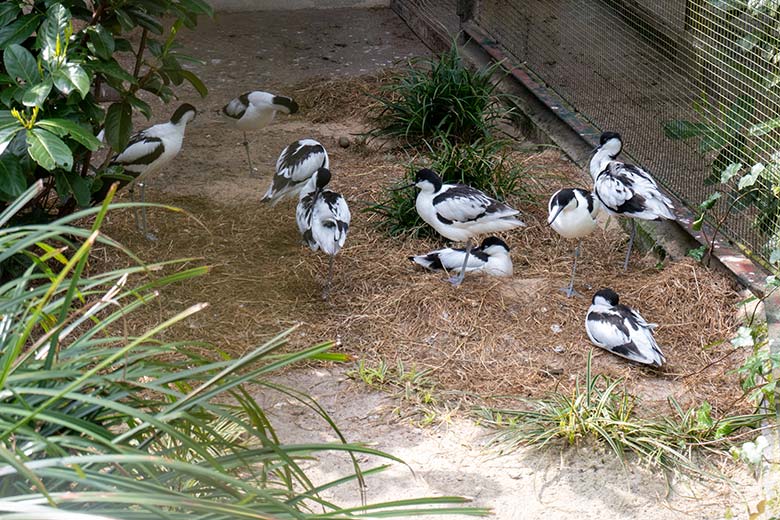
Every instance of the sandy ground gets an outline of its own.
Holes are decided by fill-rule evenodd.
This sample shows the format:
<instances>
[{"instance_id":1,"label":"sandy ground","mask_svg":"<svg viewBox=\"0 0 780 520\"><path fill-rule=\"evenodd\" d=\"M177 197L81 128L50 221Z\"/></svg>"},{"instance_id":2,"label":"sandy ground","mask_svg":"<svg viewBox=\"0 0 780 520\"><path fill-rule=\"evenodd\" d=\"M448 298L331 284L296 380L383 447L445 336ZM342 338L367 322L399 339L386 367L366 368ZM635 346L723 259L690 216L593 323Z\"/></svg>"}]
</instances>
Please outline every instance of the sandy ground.
<instances>
[{"instance_id":1,"label":"sandy ground","mask_svg":"<svg viewBox=\"0 0 780 520\"><path fill-rule=\"evenodd\" d=\"M330 412L347 439L373 439L371 446L402 458L409 466L396 465L378 475L368 477L367 501L376 502L423 496L464 496L474 498L472 505L493 508L496 518L503 520L568 519L708 519L727 518L730 511L737 518L747 518L747 508L757 503L757 487L751 477L741 472L731 473L737 480L730 484L694 482L684 479L667 480L663 475L633 464L623 468L613 455L586 448L541 451L529 448L503 455L488 445L491 432L458 414L441 418L429 427L421 428L399 418L399 401L383 393L370 390L346 377L343 369L318 368L289 372L281 381L310 393ZM322 421L298 403L267 394L259 396L257 401L269 409L281 436L291 442L337 441L336 437L324 428ZM330 481L351 472L351 462L342 455L326 455L307 468L314 483ZM327 497L344 504L359 505L356 485L346 485ZM359 460L368 468L382 464L381 459L363 457Z\"/></svg>"},{"instance_id":2,"label":"sandy ground","mask_svg":"<svg viewBox=\"0 0 780 520\"><path fill-rule=\"evenodd\" d=\"M420 276L407 264L400 268L394 285L372 286L353 258L379 247L375 262L383 262L383 247L400 257L435 244L380 238L365 215L353 209L354 229L336 275L333 304L324 305L318 298L324 265L322 257L302 252L289 204L272 213L258 204L282 146L307 135L321 140L331 154L331 162L355 177L333 180L356 208L368 199L370 183L388 184L403 171L400 157L337 147L339 137L353 138L360 122L340 114L315 125L303 115L283 119L251 138L251 152L261 178L249 177L240 134L228 128L217 112L229 99L249 89L260 88L305 97L307 85L379 72L403 58L427 54L427 50L389 9L376 9L224 14L202 24L197 33L182 33L182 44L206 63L191 67L205 79L211 93L205 100L185 91L182 100L196 104L201 114L188 131L180 158L149 186L150 200L182 206L190 216L151 212L151 224L160 240L150 244L136 233L127 215L110 215L105 229L145 258L176 258L189 254L214 267L210 276L166 292L165 305L144 320L155 320L198 301L210 301L212 307L170 332L178 338L207 339L237 355L288 327L303 321L307 324L293 337L300 346L340 336L348 350L362 358L393 353L398 337L390 336L373 343L361 335L376 319L351 305L349 290L376 291L374 306L385 304L382 293ZM586 451L548 452L526 449L501 457L484 447L486 431L459 415L432 428L418 428L393 414L398 401L345 380L342 369L309 368L287 372L282 381L318 397L352 441L368 441L406 460L416 477L400 465L370 483L369 500L377 501L409 496L461 494L474 497L478 505L494 507L500 519L571 518L720 518L730 507L739 514L757 501L750 476L739 474L733 487L677 484L669 495L664 477L635 467L626 472L610 456ZM490 280L475 281L466 294L440 284L435 275L424 275L430 286L440 287L438 300L452 298L473 323L462 335L444 312L437 323L463 338L447 349L448 335L430 344L419 330L405 350L415 356L434 350L465 386L474 359L464 342L481 333L488 311L480 303L497 288ZM588 301L557 298L530 321L557 320L562 328L577 327L577 339L566 345L566 355L538 370L549 387L572 382L582 370L586 353L579 320ZM570 245L547 236L553 281L549 272L515 280L499 289L511 317L513 298L545 298L568 275ZM661 376L616 361L611 356L598 354L594 365L659 389L657 393L700 398L685 380L686 372L699 369L682 365ZM325 430L280 396L258 395L258 399L274 413L276 426L286 443L327 437ZM621 261L625 236L613 228L586 245L583 278ZM517 338L509 338L477 360L486 367L482 383L503 382L502 362L533 366L532 350L516 352ZM313 480L349 473L348 461L329 457L311 468ZM530 270L541 261L520 244L515 266ZM653 261L638 261L634 273L615 282L630 285L630 277L654 275ZM539 347L547 357L559 341L552 332L538 336ZM725 376L728 366L696 376L704 382ZM500 388L523 391L523 373L508 371L521 377ZM354 489L344 488L336 498L354 504ZM538 230L544 223L544 208L529 216ZM388 308L387 317L405 320L402 309ZM164 107L154 112L162 118L174 108ZM631 296L638 299L649 288L639 288ZM672 298L665 306L679 313ZM700 272L686 264L675 268ZM690 328L685 319L675 326Z\"/></svg>"}]
</instances>

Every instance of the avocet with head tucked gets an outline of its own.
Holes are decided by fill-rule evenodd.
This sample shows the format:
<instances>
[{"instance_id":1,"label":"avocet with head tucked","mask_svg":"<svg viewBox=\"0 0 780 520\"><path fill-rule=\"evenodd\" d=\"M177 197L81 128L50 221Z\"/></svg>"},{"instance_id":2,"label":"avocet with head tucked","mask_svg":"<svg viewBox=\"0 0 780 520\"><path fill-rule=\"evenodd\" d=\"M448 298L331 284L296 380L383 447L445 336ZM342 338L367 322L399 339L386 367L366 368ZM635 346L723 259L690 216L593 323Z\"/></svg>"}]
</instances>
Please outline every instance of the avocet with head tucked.
<instances>
[{"instance_id":1,"label":"avocet with head tucked","mask_svg":"<svg viewBox=\"0 0 780 520\"><path fill-rule=\"evenodd\" d=\"M589 339L596 345L617 355L638 363L661 367L666 361L653 336L652 330L657 325L648 323L637 311L619 303L619 296L612 289L604 288L595 293L586 317L586 329Z\"/></svg>"},{"instance_id":2,"label":"avocet with head tucked","mask_svg":"<svg viewBox=\"0 0 780 520\"><path fill-rule=\"evenodd\" d=\"M594 182L594 192L609 214L632 218L632 229L626 257L624 263L624 271L627 267L636 233L636 219L648 220L675 219L673 203L659 189L654 179L643 169L635 165L615 160L622 149L622 140L619 134L612 132L603 132L600 137L600 144L590 162L590 172Z\"/></svg>"},{"instance_id":3,"label":"avocet with head tucked","mask_svg":"<svg viewBox=\"0 0 780 520\"><path fill-rule=\"evenodd\" d=\"M301 191L296 211L296 221L300 232L304 240L313 251L321 250L330 257L327 281L323 294L323 299L327 299L331 285L334 259L336 255L344 245L347 235L351 218L350 212L345 199L341 194L325 189L331 178L331 172L325 167L318 169L305 185Z\"/></svg>"},{"instance_id":4,"label":"avocet with head tucked","mask_svg":"<svg viewBox=\"0 0 780 520\"><path fill-rule=\"evenodd\" d=\"M276 164L276 173L273 178L272 182L261 201L266 202L270 201L273 206L288 195L296 195L320 168L329 169L329 157L323 145L314 139L302 139L289 144L281 153Z\"/></svg>"},{"instance_id":5,"label":"avocet with head tucked","mask_svg":"<svg viewBox=\"0 0 780 520\"><path fill-rule=\"evenodd\" d=\"M495 200L475 188L460 184L445 184L435 172L429 169L421 169L416 173L415 182L401 188L415 186L420 190L416 198L416 209L421 218L443 236L451 240L466 242L465 253L459 276L450 280L456 287L463 281L471 249L471 238L480 234L501 232L525 225L517 216L520 212L504 203Z\"/></svg>"},{"instance_id":6,"label":"avocet with head tucked","mask_svg":"<svg viewBox=\"0 0 780 520\"><path fill-rule=\"evenodd\" d=\"M243 132L244 140L242 144L245 148L251 177L254 170L251 160L246 132L261 129L271 123L278 112L286 114L293 114L297 112L299 107L293 99L285 96L278 96L264 91L252 91L243 94L227 103L221 111L227 120L233 123L235 127Z\"/></svg>"},{"instance_id":7,"label":"avocet with head tucked","mask_svg":"<svg viewBox=\"0 0 780 520\"><path fill-rule=\"evenodd\" d=\"M192 105L185 103L177 108L168 122L155 125L132 135L125 149L114 156L110 161L109 165L121 165L126 173L134 178L130 188L131 197L133 196L135 184L139 184L141 191L141 202L145 201L145 184L143 180L161 169L175 158L181 149L183 141L186 125L195 118L197 111ZM155 239L154 235L147 232L146 211L145 207L141 209L142 217L140 223L136 212L136 223L148 239ZM108 190L108 182L105 189L93 194L93 200L102 200Z\"/></svg>"},{"instance_id":8,"label":"avocet with head tucked","mask_svg":"<svg viewBox=\"0 0 780 520\"><path fill-rule=\"evenodd\" d=\"M509 247L504 241L497 237L488 237L477 247L471 250L465 268L467 272L481 272L494 276L513 276L513 267L509 251ZM410 256L409 260L427 269L434 270L444 270L459 273L463 266L466 253L466 249L456 248L444 248L422 255Z\"/></svg>"},{"instance_id":9,"label":"avocet with head tucked","mask_svg":"<svg viewBox=\"0 0 780 520\"><path fill-rule=\"evenodd\" d=\"M562 289L569 298L575 294L574 283L578 258L580 254L581 239L595 230L599 226L596 219L601 205L592 193L578 188L564 188L553 194L548 203L548 223L557 233L565 238L574 238L578 239L574 252L574 260L569 287Z\"/></svg>"}]
</instances>

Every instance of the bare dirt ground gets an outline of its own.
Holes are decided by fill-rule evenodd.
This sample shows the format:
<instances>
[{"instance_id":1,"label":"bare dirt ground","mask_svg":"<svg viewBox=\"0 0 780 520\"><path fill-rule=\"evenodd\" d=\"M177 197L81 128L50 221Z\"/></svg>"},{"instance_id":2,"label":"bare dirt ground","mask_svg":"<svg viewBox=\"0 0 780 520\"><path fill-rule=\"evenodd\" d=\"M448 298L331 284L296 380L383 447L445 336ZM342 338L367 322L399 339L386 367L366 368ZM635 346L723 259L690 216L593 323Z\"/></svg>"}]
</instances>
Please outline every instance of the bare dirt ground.
<instances>
[{"instance_id":1,"label":"bare dirt ground","mask_svg":"<svg viewBox=\"0 0 780 520\"><path fill-rule=\"evenodd\" d=\"M194 257L193 264L213 266L209 276L166 290L163 301L136 324L140 327L199 301L209 301L211 307L168 333L173 336L208 341L238 356L292 325L302 324L290 340L297 347L334 339L356 359L400 361L430 369L440 388L466 396L537 395L554 388L568 388L582 375L589 346L582 323L590 298L567 299L555 290L567 282L573 244L559 239L545 226L547 196L560 186L584 184L577 169L556 151L515 156L526 168L530 190L538 194L535 203L521 202L527 229L509 235L516 275L510 280L472 277L458 290L447 285L442 275L420 273L404 257L440 246L433 240L389 239L376 229L376 217L361 211L404 173L409 156L358 144L354 134L365 130L363 115L369 102L359 92L376 87L372 77L405 58L429 52L391 11L379 9L224 14L181 36L186 49L206 62L192 67L211 89L205 101L192 93L181 96L201 109L188 131L178 160L152 181L147 192L152 201L184 207L188 215L153 211L149 222L160 240L148 243L134 229L130 213L110 215L105 230L147 260ZM351 440L367 440L407 461L417 477L400 467L371 483L370 501L429 494L465 494L496 510L498 518L681 518L715 518L757 502L750 477L737 475L741 484L710 486L677 482L670 494L664 477L642 469L623 470L610 456L589 452L543 453L528 448L501 458L484 447L486 431L459 414L433 428L419 429L391 413L397 401L344 380L344 368L314 367L287 372L281 380L320 398ZM738 297L731 283L688 260L657 266L655 258L635 255L628 275L619 271L626 237L614 224L584 241L578 290L588 295L599 286L611 286L650 320L659 322L658 338L670 363L661 371L643 369L601 352L594 353L594 370L625 378L629 389L642 397L642 407L654 413L670 413L665 400L670 394L688 406L708 399L717 414L734 409L739 393L734 369L743 354L724 342L737 325L733 310ZM328 148L334 177L332 188L346 195L354 220L343 254L338 258L331 301L324 303L319 298L327 261L302 247L294 221L294 201L271 208L259 204L282 147L303 136L317 138ZM250 138L252 156L260 177L249 177L240 133L228 128L217 112L229 99L255 87L291 95L302 102L301 114L281 119ZM297 442L325 436L324 430L279 396L257 396L273 413L284 440ZM348 462L334 459L312 469L315 478L348 473ZM356 499L350 488L337 497L351 503ZM350 148L339 148L339 137L350 137ZM162 120L174 107L160 107L157 112Z\"/></svg>"}]
</instances>

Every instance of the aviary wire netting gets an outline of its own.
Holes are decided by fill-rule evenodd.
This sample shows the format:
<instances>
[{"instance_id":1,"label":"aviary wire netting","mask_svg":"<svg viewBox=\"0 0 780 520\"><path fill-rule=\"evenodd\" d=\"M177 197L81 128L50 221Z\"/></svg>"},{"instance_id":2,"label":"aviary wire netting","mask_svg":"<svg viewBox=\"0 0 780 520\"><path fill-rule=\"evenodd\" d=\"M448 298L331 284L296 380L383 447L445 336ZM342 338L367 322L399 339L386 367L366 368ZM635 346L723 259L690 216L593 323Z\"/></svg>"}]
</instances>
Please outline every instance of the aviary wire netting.
<instances>
[{"instance_id":1,"label":"aviary wire netting","mask_svg":"<svg viewBox=\"0 0 780 520\"><path fill-rule=\"evenodd\" d=\"M780 242L780 197L773 188L780 180L780 0L501 0L478 0L472 20L501 45L518 64L523 64L551 90L558 94L568 106L599 129L621 132L627 158L647 168L661 183L694 211L717 190L723 193L707 219L714 223L727 214L722 232L765 261ZM457 15L454 1L405 0L443 21ZM736 174L726 184L720 183L724 171Z\"/></svg>"}]
</instances>

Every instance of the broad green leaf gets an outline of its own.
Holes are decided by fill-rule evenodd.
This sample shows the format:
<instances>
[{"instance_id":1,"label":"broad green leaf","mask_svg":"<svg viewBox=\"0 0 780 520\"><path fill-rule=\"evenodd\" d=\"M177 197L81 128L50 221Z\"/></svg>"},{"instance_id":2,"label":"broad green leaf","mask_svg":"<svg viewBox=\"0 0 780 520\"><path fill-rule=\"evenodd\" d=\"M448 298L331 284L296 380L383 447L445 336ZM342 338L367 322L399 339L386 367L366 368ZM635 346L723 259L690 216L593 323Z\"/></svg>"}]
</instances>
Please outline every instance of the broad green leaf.
<instances>
[{"instance_id":1,"label":"broad green leaf","mask_svg":"<svg viewBox=\"0 0 780 520\"><path fill-rule=\"evenodd\" d=\"M48 96L53 86L51 79L47 78L42 82L32 86L25 91L22 101L23 105L32 107L36 106L41 107Z\"/></svg>"},{"instance_id":2,"label":"broad green leaf","mask_svg":"<svg viewBox=\"0 0 780 520\"><path fill-rule=\"evenodd\" d=\"M22 170L22 168L17 158L10 155L0 156L0 198L4 201L9 201L14 199L23 193L27 187L27 180Z\"/></svg>"},{"instance_id":3,"label":"broad green leaf","mask_svg":"<svg viewBox=\"0 0 780 520\"><path fill-rule=\"evenodd\" d=\"M138 25L147 29L153 33L158 35L162 35L164 31L162 26L158 19L137 8L131 7L127 7L125 10L126 12L134 22L134 25Z\"/></svg>"},{"instance_id":4,"label":"broad green leaf","mask_svg":"<svg viewBox=\"0 0 780 520\"><path fill-rule=\"evenodd\" d=\"M111 58L115 49L115 44L114 39L111 33L101 25L99 24L87 28L88 39L87 44L89 50L102 59L107 60Z\"/></svg>"},{"instance_id":5,"label":"broad green leaf","mask_svg":"<svg viewBox=\"0 0 780 520\"><path fill-rule=\"evenodd\" d=\"M59 195L63 197L71 195L75 198L79 206L86 207L90 205L91 193L91 180L81 177L78 173L70 171L58 171L55 172L55 186Z\"/></svg>"},{"instance_id":6,"label":"broad green leaf","mask_svg":"<svg viewBox=\"0 0 780 520\"><path fill-rule=\"evenodd\" d=\"M111 58L110 60L101 61L95 60L84 63L83 67L102 74L108 78L114 78L120 81L126 81L132 84L136 84L136 78L131 74L122 68L115 59Z\"/></svg>"},{"instance_id":7,"label":"broad green leaf","mask_svg":"<svg viewBox=\"0 0 780 520\"><path fill-rule=\"evenodd\" d=\"M213 9L210 4L202 0L179 0L178 4L183 8L188 11L195 14L203 14L209 16L213 16Z\"/></svg>"},{"instance_id":8,"label":"broad green leaf","mask_svg":"<svg viewBox=\"0 0 780 520\"><path fill-rule=\"evenodd\" d=\"M673 120L664 124L663 127L664 132L667 138L678 140L683 140L704 135L712 132L713 128L712 126L706 123L701 123L683 120Z\"/></svg>"},{"instance_id":9,"label":"broad green leaf","mask_svg":"<svg viewBox=\"0 0 780 520\"><path fill-rule=\"evenodd\" d=\"M4 145L12 140L15 135L20 131L24 129L21 123L15 119L10 120L0 120L0 145Z\"/></svg>"},{"instance_id":10,"label":"broad green leaf","mask_svg":"<svg viewBox=\"0 0 780 520\"><path fill-rule=\"evenodd\" d=\"M91 130L68 119L55 118L45 119L37 121L35 126L44 128L60 136L68 135L76 141L92 151L96 151L101 145L100 141L93 135Z\"/></svg>"},{"instance_id":11,"label":"broad green leaf","mask_svg":"<svg viewBox=\"0 0 780 520\"><path fill-rule=\"evenodd\" d=\"M17 44L12 44L5 48L3 52L3 58L6 69L12 78L18 78L25 82L27 86L33 85L40 80L40 76L36 61L32 54L25 48Z\"/></svg>"},{"instance_id":12,"label":"broad green leaf","mask_svg":"<svg viewBox=\"0 0 780 520\"><path fill-rule=\"evenodd\" d=\"M721 175L720 182L724 184L729 182L739 171L742 167L742 163L732 163L724 169Z\"/></svg>"},{"instance_id":13,"label":"broad green leaf","mask_svg":"<svg viewBox=\"0 0 780 520\"><path fill-rule=\"evenodd\" d=\"M133 20L128 14L125 9L115 9L114 14L123 31L128 32L134 29L136 24Z\"/></svg>"},{"instance_id":14,"label":"broad green leaf","mask_svg":"<svg viewBox=\"0 0 780 520\"><path fill-rule=\"evenodd\" d=\"M696 231L700 231L703 225L705 216L702 212L696 220L692 222L691 226L692 230Z\"/></svg>"},{"instance_id":15,"label":"broad green leaf","mask_svg":"<svg viewBox=\"0 0 780 520\"><path fill-rule=\"evenodd\" d=\"M711 209L717 202L722 196L722 193L715 191L717 192L712 193L708 198L699 205L700 212L705 212Z\"/></svg>"},{"instance_id":16,"label":"broad green leaf","mask_svg":"<svg viewBox=\"0 0 780 520\"><path fill-rule=\"evenodd\" d=\"M29 14L0 29L0 48L4 49L10 45L15 44L20 44L30 36L38 27L41 15L37 14Z\"/></svg>"},{"instance_id":17,"label":"broad green leaf","mask_svg":"<svg viewBox=\"0 0 780 520\"><path fill-rule=\"evenodd\" d=\"M26 130L26 135L29 155L42 167L47 170L51 171L58 167L68 170L72 168L73 164L73 158L72 153L68 146L58 137L54 134L46 130L39 128L34 128Z\"/></svg>"},{"instance_id":18,"label":"broad green leaf","mask_svg":"<svg viewBox=\"0 0 780 520\"><path fill-rule=\"evenodd\" d=\"M698 261L702 260L707 250L706 246L703 245L697 248L692 249L687 252L687 256L691 257Z\"/></svg>"},{"instance_id":19,"label":"broad green leaf","mask_svg":"<svg viewBox=\"0 0 780 520\"><path fill-rule=\"evenodd\" d=\"M12 22L18 15L21 10L18 3L7 1L0 4L0 28L5 26Z\"/></svg>"},{"instance_id":20,"label":"broad green leaf","mask_svg":"<svg viewBox=\"0 0 780 520\"><path fill-rule=\"evenodd\" d=\"M45 60L50 61L55 57L58 45L61 53L69 38L72 32L71 19L71 14L62 4L56 3L49 7L46 17L38 32L38 44L42 50L43 56Z\"/></svg>"},{"instance_id":21,"label":"broad green leaf","mask_svg":"<svg viewBox=\"0 0 780 520\"><path fill-rule=\"evenodd\" d=\"M13 100L16 100L19 96L20 92L23 96L24 89L15 85L6 88L0 89L0 101L3 105L10 106Z\"/></svg>"},{"instance_id":22,"label":"broad green leaf","mask_svg":"<svg viewBox=\"0 0 780 520\"><path fill-rule=\"evenodd\" d=\"M180 75L191 84L202 97L206 97L208 93L208 90L204 83L192 72L188 70L183 69L180 71Z\"/></svg>"},{"instance_id":23,"label":"broad green leaf","mask_svg":"<svg viewBox=\"0 0 780 520\"><path fill-rule=\"evenodd\" d=\"M63 94L67 95L71 93L74 89L78 90L83 99L89 91L90 85L90 79L88 75L80 65L70 63L66 63L53 71L52 76L55 85Z\"/></svg>"},{"instance_id":24,"label":"broad green leaf","mask_svg":"<svg viewBox=\"0 0 780 520\"><path fill-rule=\"evenodd\" d=\"M149 104L134 95L129 95L126 99L132 106L133 108L137 110L145 116L147 120L151 118L152 114L151 108Z\"/></svg>"},{"instance_id":25,"label":"broad green leaf","mask_svg":"<svg viewBox=\"0 0 780 520\"><path fill-rule=\"evenodd\" d=\"M741 190L747 187L754 185L760 175L765 169L765 165L761 163L757 163L751 168L750 172L746 174L739 180L738 185L738 189Z\"/></svg>"},{"instance_id":26,"label":"broad green leaf","mask_svg":"<svg viewBox=\"0 0 780 520\"><path fill-rule=\"evenodd\" d=\"M126 101L121 103L115 103L109 106L105 120L105 137L110 146L115 150L120 151L126 147L132 131L132 107Z\"/></svg>"},{"instance_id":27,"label":"broad green leaf","mask_svg":"<svg viewBox=\"0 0 780 520\"><path fill-rule=\"evenodd\" d=\"M776 129L780 126L780 118L774 118L751 126L747 132L752 136L757 137L765 135Z\"/></svg>"}]
</instances>

